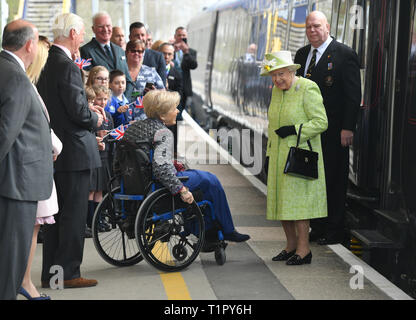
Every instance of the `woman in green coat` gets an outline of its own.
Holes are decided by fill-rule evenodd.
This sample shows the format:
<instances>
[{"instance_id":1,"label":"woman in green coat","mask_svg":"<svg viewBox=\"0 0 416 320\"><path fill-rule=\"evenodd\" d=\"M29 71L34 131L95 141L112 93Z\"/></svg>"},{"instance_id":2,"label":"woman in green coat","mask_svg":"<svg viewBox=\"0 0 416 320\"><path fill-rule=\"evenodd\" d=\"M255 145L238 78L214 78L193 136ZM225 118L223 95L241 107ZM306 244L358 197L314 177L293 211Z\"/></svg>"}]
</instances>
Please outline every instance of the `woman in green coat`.
<instances>
[{"instance_id":1,"label":"woman in green coat","mask_svg":"<svg viewBox=\"0 0 416 320\"><path fill-rule=\"evenodd\" d=\"M290 51L282 51L271 54L266 54L262 67L261 76L271 76L274 84L271 101L268 112L268 142L266 155L269 159L268 168L267 220L281 220L285 233L287 242L285 249L271 260L276 261L285 261L289 265L296 265L311 263L312 255L309 245L309 219L327 217L327 206L325 180L320 134L327 129L327 117L319 87L312 81L295 75L296 70L301 66L293 63ZM307 140L311 143L313 151L318 152L318 179L311 180L284 174L284 168L290 147L296 146L297 134L301 124L303 124L301 132L299 148L308 149Z\"/></svg>"}]
</instances>

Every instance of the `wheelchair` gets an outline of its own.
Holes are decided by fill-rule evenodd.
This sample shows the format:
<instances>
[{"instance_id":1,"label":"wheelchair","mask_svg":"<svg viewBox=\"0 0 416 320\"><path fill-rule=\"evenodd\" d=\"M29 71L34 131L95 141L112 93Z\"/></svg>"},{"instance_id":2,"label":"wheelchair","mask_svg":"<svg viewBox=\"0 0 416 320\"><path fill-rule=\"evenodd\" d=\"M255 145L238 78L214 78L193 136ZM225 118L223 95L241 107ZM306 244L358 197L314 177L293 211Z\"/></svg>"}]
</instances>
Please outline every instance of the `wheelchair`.
<instances>
[{"instance_id":1,"label":"wheelchair","mask_svg":"<svg viewBox=\"0 0 416 320\"><path fill-rule=\"evenodd\" d=\"M195 202L190 205L183 202L178 195L172 196L168 189L158 184L152 174L152 164L151 160L153 152L147 141L135 141L139 148L134 149L120 141L113 140L116 144L116 164L113 175L109 181L108 192L96 208L92 223L93 242L100 256L107 262L115 266L130 266L138 263L144 259L152 266L162 271L179 271L189 266L201 252L215 252L215 260L218 265L223 265L226 260L225 250L226 246L221 228L215 217L211 201L202 200L202 192L193 191ZM208 214L214 226L206 234L204 216ZM180 177L185 182L188 177Z\"/></svg>"}]
</instances>

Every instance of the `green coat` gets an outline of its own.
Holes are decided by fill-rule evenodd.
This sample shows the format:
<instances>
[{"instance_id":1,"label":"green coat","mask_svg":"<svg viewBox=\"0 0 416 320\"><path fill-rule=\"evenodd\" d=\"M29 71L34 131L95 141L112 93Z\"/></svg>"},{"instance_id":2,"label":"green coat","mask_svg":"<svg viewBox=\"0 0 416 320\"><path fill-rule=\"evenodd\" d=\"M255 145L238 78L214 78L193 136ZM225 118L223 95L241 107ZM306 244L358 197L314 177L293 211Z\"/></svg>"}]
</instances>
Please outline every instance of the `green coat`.
<instances>
[{"instance_id":1,"label":"green coat","mask_svg":"<svg viewBox=\"0 0 416 320\"><path fill-rule=\"evenodd\" d=\"M325 178L320 134L326 130L328 125L326 113L319 88L314 82L304 78L299 78L295 84L286 92L274 87L272 91L272 97L268 113L269 124L268 133L267 156L269 156L268 178L267 185L268 190L267 199L267 220L300 220L327 217L327 206ZM281 139L274 131L282 126L295 125L296 133L303 122L299 147L303 149L309 149L306 140L310 140L313 151L318 152L318 179L310 180L291 176L283 173L289 150L291 146L296 146L297 136L293 135Z\"/></svg>"}]
</instances>

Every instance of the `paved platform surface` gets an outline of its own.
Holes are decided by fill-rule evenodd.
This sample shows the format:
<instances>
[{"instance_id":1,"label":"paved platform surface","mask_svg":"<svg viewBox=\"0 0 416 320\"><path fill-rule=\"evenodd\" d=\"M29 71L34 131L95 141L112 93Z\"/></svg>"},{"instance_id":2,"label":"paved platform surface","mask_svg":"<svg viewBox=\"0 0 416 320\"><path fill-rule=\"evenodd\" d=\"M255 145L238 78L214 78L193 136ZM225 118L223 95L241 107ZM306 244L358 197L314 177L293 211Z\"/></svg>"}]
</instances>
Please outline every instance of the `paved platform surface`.
<instances>
[{"instance_id":1,"label":"paved platform surface","mask_svg":"<svg viewBox=\"0 0 416 320\"><path fill-rule=\"evenodd\" d=\"M143 261L131 267L116 267L108 264L98 254L91 239L86 239L85 244L84 258L81 268L83 277L96 279L100 282L96 287L77 289L54 290L50 289L38 289L56 300L224 300L375 300L406 299L410 298L396 287L380 288L380 283L389 286L383 277L377 275L379 282L366 276L374 271L342 247L311 245L313 257L311 265L295 266L288 266L283 262L272 262L271 258L285 246L285 238L283 230L279 222L265 220L266 198L263 192L254 187L246 178L229 164L209 165L193 164L193 168L210 171L217 175L225 189L236 228L241 232L250 234L251 239L245 243L236 244L230 243L226 250L227 260L224 266L217 265L213 253L201 253L195 262L185 270L179 273L162 273ZM39 243L32 270L32 276L35 284L40 287L41 253L42 247ZM189 124L186 128L186 148L202 138ZM363 277L351 268L348 258L365 271ZM350 258L341 257L339 251Z\"/></svg>"}]
</instances>

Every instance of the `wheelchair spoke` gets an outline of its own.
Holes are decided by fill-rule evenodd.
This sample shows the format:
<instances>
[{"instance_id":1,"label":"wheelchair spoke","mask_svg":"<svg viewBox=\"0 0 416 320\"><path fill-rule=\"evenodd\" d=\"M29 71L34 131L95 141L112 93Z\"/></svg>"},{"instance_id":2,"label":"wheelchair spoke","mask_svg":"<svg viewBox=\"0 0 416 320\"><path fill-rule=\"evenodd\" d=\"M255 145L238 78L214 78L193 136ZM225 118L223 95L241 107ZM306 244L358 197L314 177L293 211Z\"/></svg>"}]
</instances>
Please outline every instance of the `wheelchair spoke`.
<instances>
[{"instance_id":1,"label":"wheelchair spoke","mask_svg":"<svg viewBox=\"0 0 416 320\"><path fill-rule=\"evenodd\" d=\"M97 208L96 212L93 219L93 240L98 252L105 261L116 266L126 266L135 264L139 262L143 259L134 236L130 238L123 225L126 221L126 220L118 210L117 212L115 208L121 208L120 200L113 200L112 203L107 194Z\"/></svg>"}]
</instances>

